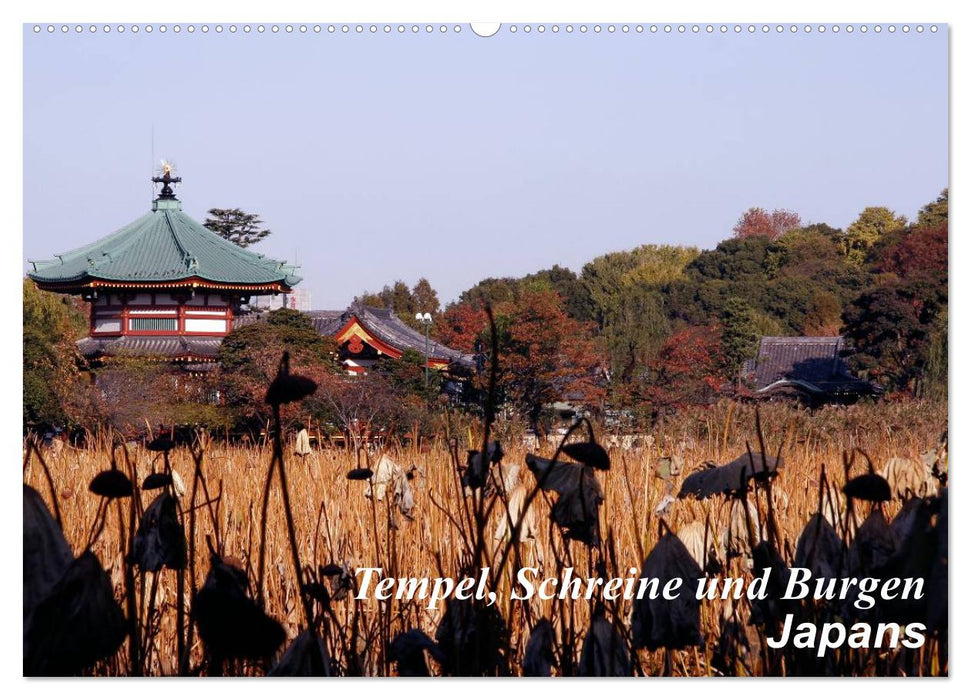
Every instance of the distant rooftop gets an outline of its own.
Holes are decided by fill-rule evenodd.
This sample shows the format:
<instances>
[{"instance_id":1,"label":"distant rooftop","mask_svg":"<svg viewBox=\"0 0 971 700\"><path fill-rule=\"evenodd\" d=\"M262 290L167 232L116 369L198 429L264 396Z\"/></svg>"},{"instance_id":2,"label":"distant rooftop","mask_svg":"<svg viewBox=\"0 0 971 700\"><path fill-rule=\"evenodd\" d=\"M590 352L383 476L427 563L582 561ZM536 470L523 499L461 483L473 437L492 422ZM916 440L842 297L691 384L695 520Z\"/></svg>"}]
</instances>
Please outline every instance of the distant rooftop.
<instances>
[{"instance_id":1,"label":"distant rooftop","mask_svg":"<svg viewBox=\"0 0 971 700\"><path fill-rule=\"evenodd\" d=\"M741 374L743 381L748 382L757 393L768 393L782 389L795 389L816 395L835 394L872 394L876 391L874 386L853 376L844 360L845 344L842 336L816 336L778 337L766 336L760 340L756 357L745 361Z\"/></svg>"}]
</instances>

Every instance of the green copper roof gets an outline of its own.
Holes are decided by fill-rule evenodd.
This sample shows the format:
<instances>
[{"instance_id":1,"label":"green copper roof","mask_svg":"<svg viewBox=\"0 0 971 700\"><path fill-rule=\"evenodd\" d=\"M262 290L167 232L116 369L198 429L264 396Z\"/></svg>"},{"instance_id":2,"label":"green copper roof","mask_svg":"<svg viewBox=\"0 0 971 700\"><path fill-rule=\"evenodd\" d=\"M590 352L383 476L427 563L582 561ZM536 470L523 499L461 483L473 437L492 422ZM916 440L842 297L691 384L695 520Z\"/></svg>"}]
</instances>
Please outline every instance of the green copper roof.
<instances>
[{"instance_id":1,"label":"green copper roof","mask_svg":"<svg viewBox=\"0 0 971 700\"><path fill-rule=\"evenodd\" d=\"M278 283L290 288L301 280L292 266L244 249L221 237L186 215L177 199L161 197L155 201L151 212L117 231L90 244L57 256L56 260L34 261L35 270L28 274L35 282L60 285L83 284L93 280L133 283L170 282L195 278L222 284L265 285Z\"/></svg>"}]
</instances>

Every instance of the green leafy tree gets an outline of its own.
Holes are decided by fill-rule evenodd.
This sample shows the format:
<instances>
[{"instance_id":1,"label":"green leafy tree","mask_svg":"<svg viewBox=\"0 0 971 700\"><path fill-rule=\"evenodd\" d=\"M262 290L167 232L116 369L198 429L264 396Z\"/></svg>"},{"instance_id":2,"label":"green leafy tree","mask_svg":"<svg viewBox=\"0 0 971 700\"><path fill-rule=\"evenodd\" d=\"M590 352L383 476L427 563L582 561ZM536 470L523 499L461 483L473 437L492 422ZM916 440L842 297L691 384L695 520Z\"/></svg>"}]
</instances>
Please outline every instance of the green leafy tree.
<instances>
[{"instance_id":1,"label":"green leafy tree","mask_svg":"<svg viewBox=\"0 0 971 700\"><path fill-rule=\"evenodd\" d=\"M230 209L213 208L208 211L209 217L203 222L204 226L217 234L242 248L246 248L268 237L272 231L260 227L264 224L258 215L245 212L238 208Z\"/></svg>"},{"instance_id":2,"label":"green leafy tree","mask_svg":"<svg viewBox=\"0 0 971 700\"><path fill-rule=\"evenodd\" d=\"M946 307L938 313L935 324L930 336L924 376L921 388L921 393L928 398L946 400L948 395L948 312Z\"/></svg>"},{"instance_id":3,"label":"green leafy tree","mask_svg":"<svg viewBox=\"0 0 971 700\"><path fill-rule=\"evenodd\" d=\"M918 214L917 225L921 227L935 227L948 222L948 197L949 193L948 188L945 188L934 202L929 203L922 208Z\"/></svg>"},{"instance_id":4,"label":"green leafy tree","mask_svg":"<svg viewBox=\"0 0 971 700\"><path fill-rule=\"evenodd\" d=\"M486 278L460 294L457 304L468 304L481 309L487 304L494 306L506 302L512 302L517 298L519 290L519 280L515 278Z\"/></svg>"},{"instance_id":5,"label":"green leafy tree","mask_svg":"<svg viewBox=\"0 0 971 700\"><path fill-rule=\"evenodd\" d=\"M757 345L761 336L758 315L746 301L737 297L730 297L723 308L721 319L722 327L721 339L725 370L728 376L733 377L737 376L745 360L754 357Z\"/></svg>"},{"instance_id":6,"label":"green leafy tree","mask_svg":"<svg viewBox=\"0 0 971 700\"><path fill-rule=\"evenodd\" d=\"M417 313L430 313L434 319L430 331L431 335L435 333L436 318L440 311L440 305L437 293L426 278L420 278L416 284L411 289L404 281L398 280L392 285L385 285L379 293L365 292L354 299L359 303L378 308L391 309L399 319L411 327L424 332L424 326L414 318Z\"/></svg>"},{"instance_id":7,"label":"green leafy tree","mask_svg":"<svg viewBox=\"0 0 971 700\"><path fill-rule=\"evenodd\" d=\"M646 284L634 284L618 301L606 319L602 337L610 359L612 392L616 397L626 395L631 382L635 381L641 368L654 357L671 331L664 294L658 289Z\"/></svg>"},{"instance_id":8,"label":"green leafy tree","mask_svg":"<svg viewBox=\"0 0 971 700\"><path fill-rule=\"evenodd\" d=\"M866 259L868 251L883 237L906 226L907 222L906 217L896 215L893 211L885 207L867 207L860 214L857 220L852 223L846 230L842 243L844 255L854 264L862 265Z\"/></svg>"},{"instance_id":9,"label":"green leafy tree","mask_svg":"<svg viewBox=\"0 0 971 700\"><path fill-rule=\"evenodd\" d=\"M706 325L718 322L728 299L734 297L745 299L754 309L767 313L771 303L770 283L773 279L773 270L778 267L780 244L762 236L734 238L723 241L713 250L703 252L686 267L684 276L670 285L668 303L673 317L690 325Z\"/></svg>"},{"instance_id":10,"label":"green leafy tree","mask_svg":"<svg viewBox=\"0 0 971 700\"><path fill-rule=\"evenodd\" d=\"M696 248L660 245L644 245L629 251L616 252L603 255L584 265L579 279L586 288L593 310L594 319L602 329L629 290L635 285L644 285L652 288L659 289L682 277L687 265L699 256Z\"/></svg>"},{"instance_id":11,"label":"green leafy tree","mask_svg":"<svg viewBox=\"0 0 971 700\"><path fill-rule=\"evenodd\" d=\"M411 297L414 308L414 313L429 313L435 316L440 312L440 302L436 291L431 285L427 279L423 277L414 285L411 291Z\"/></svg>"},{"instance_id":12,"label":"green leafy tree","mask_svg":"<svg viewBox=\"0 0 971 700\"><path fill-rule=\"evenodd\" d=\"M577 274L568 268L555 265L551 268L528 275L523 278L522 284L529 286L536 283L545 284L559 295L562 301L564 310L570 317L578 321L585 322L593 320L593 307L588 291L579 278Z\"/></svg>"},{"instance_id":13,"label":"green leafy tree","mask_svg":"<svg viewBox=\"0 0 971 700\"><path fill-rule=\"evenodd\" d=\"M439 370L429 370L428 385L425 384L425 363L423 355L416 350L408 349L398 358L383 356L375 366L375 371L383 376L387 381L395 396L417 398L426 403L432 403L439 396L441 379Z\"/></svg>"}]
</instances>

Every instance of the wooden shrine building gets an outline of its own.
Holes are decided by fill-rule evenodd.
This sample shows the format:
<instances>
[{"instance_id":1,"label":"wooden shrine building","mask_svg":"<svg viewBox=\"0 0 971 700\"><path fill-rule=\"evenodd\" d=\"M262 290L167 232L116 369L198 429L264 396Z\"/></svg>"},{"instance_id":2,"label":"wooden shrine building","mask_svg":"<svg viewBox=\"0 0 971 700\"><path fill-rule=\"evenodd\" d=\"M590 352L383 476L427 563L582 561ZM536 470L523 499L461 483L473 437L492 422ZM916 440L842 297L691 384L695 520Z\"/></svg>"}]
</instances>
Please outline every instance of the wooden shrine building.
<instances>
[{"instance_id":1,"label":"wooden shrine building","mask_svg":"<svg viewBox=\"0 0 971 700\"><path fill-rule=\"evenodd\" d=\"M149 213L115 232L96 241L46 261L31 261L35 268L27 275L43 290L80 296L91 304L89 336L78 342L81 353L90 359L126 355L165 359L202 369L215 362L222 339L233 329L234 316L251 295L289 292L300 280L294 267L244 249L214 233L185 214L171 186L182 181L166 166L162 176L152 180L163 186Z\"/></svg>"},{"instance_id":2,"label":"wooden shrine building","mask_svg":"<svg viewBox=\"0 0 971 700\"><path fill-rule=\"evenodd\" d=\"M467 355L432 340L426 344L426 335L406 324L389 309L354 304L331 322L331 327L324 329L334 336L339 346L341 359L349 372L365 372L381 355L397 359L409 349L425 357L429 368L439 370L472 369L475 363L472 355Z\"/></svg>"},{"instance_id":3,"label":"wooden shrine building","mask_svg":"<svg viewBox=\"0 0 971 700\"><path fill-rule=\"evenodd\" d=\"M820 337L767 337L761 338L755 357L745 361L741 373L740 382L746 393L755 398L793 397L809 405L832 403L852 403L864 396L874 396L882 393L880 388L852 375L845 361L844 340L842 336Z\"/></svg>"}]
</instances>

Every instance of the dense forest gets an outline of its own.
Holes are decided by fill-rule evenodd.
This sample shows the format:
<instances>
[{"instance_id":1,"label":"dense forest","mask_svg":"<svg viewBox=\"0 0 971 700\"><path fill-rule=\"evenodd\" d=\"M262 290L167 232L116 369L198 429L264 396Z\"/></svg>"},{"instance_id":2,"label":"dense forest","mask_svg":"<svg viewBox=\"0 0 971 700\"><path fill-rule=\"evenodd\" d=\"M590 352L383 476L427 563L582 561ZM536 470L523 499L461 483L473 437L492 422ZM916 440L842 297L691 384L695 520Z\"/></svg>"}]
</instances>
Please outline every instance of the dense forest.
<instances>
[{"instance_id":1,"label":"dense forest","mask_svg":"<svg viewBox=\"0 0 971 700\"><path fill-rule=\"evenodd\" d=\"M432 337L446 344L489 361L493 347L498 348L498 395L506 409L535 423L554 401L568 401L597 415L622 414L642 425L685 406L710 404L726 391L762 335L845 335L852 371L884 388L885 400L947 397L948 193L946 189L911 220L884 207L866 207L844 231L822 223L804 223L796 212L752 208L741 216L730 235L712 250L652 244L596 257L576 272L556 265L519 278L490 278L479 281L442 309L433 286L424 278L411 286L400 280L356 300L392 310L408 324L418 311L433 313ZM270 314L270 322L237 328L222 345L219 371L200 378L172 378L164 365L131 359L89 367L72 343L86 331L86 310L79 300L41 292L24 280L24 428L100 424L133 430L154 422L199 424L227 428L265 421L262 393L285 347L304 373L314 376L322 388L309 403L292 408L291 421L306 416L334 424L433 425L440 406L474 410L481 402L485 373L470 378L462 394L442 392L444 377L425 387L421 357L413 353L383 363L365 379L349 382L337 366L333 341L319 336L302 313L281 311ZM495 345L490 330L490 312L496 329Z\"/></svg>"}]
</instances>

